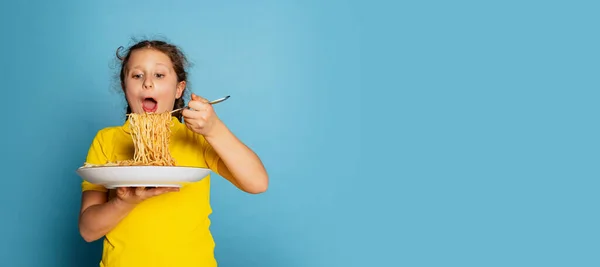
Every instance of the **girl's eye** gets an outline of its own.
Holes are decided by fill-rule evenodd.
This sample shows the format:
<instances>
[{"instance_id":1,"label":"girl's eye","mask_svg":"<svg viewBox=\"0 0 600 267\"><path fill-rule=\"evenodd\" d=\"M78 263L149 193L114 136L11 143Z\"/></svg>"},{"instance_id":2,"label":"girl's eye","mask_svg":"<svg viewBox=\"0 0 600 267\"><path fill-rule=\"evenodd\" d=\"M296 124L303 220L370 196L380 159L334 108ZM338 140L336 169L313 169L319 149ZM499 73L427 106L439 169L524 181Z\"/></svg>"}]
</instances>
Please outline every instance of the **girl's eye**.
<instances>
[{"instance_id":1,"label":"girl's eye","mask_svg":"<svg viewBox=\"0 0 600 267\"><path fill-rule=\"evenodd\" d=\"M136 74L132 76L134 79L137 79L142 77L142 74Z\"/></svg>"},{"instance_id":2,"label":"girl's eye","mask_svg":"<svg viewBox=\"0 0 600 267\"><path fill-rule=\"evenodd\" d=\"M156 77L158 78L162 78L166 75L162 74L156 74Z\"/></svg>"}]
</instances>

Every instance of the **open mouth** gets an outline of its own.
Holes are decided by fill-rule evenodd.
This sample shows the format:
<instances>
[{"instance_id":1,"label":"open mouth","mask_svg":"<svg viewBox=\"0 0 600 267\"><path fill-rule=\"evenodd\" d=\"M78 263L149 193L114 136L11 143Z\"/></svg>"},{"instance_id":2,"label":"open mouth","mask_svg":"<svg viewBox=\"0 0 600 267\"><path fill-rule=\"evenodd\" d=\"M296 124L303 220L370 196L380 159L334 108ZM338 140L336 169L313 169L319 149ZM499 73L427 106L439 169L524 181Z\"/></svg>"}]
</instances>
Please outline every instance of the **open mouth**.
<instances>
[{"instance_id":1,"label":"open mouth","mask_svg":"<svg viewBox=\"0 0 600 267\"><path fill-rule=\"evenodd\" d=\"M146 112L156 112L158 105L157 106L157 101L153 98L145 98L144 100L143 98L142 104L143 110Z\"/></svg>"}]
</instances>

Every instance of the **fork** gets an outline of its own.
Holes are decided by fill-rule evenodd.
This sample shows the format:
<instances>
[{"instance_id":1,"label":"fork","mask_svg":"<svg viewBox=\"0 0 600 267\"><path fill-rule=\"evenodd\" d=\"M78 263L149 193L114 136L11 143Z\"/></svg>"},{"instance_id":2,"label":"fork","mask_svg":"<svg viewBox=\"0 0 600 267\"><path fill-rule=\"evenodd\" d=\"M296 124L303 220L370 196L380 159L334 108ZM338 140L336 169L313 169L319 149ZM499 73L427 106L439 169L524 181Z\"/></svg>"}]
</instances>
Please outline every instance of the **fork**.
<instances>
[{"instance_id":1,"label":"fork","mask_svg":"<svg viewBox=\"0 0 600 267\"><path fill-rule=\"evenodd\" d=\"M229 96L226 96L222 98L217 99L209 102L209 104L216 104L224 101L228 99L231 96L227 95ZM176 109L170 112L172 113L183 110L184 109L189 108L189 106L185 106L185 107L177 109Z\"/></svg>"}]
</instances>

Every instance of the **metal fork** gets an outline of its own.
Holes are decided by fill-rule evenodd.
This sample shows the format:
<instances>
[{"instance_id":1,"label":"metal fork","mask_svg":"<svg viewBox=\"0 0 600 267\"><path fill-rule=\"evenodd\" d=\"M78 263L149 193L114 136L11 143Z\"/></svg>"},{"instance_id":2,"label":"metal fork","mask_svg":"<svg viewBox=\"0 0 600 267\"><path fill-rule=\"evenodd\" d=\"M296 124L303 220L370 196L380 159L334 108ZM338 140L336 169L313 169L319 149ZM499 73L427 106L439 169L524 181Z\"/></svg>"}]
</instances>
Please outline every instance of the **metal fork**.
<instances>
[{"instance_id":1,"label":"metal fork","mask_svg":"<svg viewBox=\"0 0 600 267\"><path fill-rule=\"evenodd\" d=\"M226 96L222 98L217 99L209 102L209 104L216 104L224 101L228 99L231 96L227 95L229 96ZM172 113L183 110L184 109L189 108L189 106L185 106L185 107L177 109L176 109L170 112Z\"/></svg>"}]
</instances>

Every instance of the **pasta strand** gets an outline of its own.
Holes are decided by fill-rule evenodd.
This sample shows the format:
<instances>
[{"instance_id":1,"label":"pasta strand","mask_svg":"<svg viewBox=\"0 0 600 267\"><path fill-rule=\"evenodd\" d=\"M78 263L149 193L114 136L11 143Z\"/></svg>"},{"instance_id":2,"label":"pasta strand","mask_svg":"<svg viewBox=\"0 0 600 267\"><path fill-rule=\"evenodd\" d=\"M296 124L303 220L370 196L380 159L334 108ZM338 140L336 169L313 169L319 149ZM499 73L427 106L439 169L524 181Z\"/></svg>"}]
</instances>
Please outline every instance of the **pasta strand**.
<instances>
[{"instance_id":1,"label":"pasta strand","mask_svg":"<svg viewBox=\"0 0 600 267\"><path fill-rule=\"evenodd\" d=\"M116 165L125 166L175 166L176 162L170 153L169 147L171 131L171 112L165 112L156 114L152 113L148 113L138 114L134 113L128 114L130 130L134 146L134 158L129 160L118 161Z\"/></svg>"}]
</instances>

